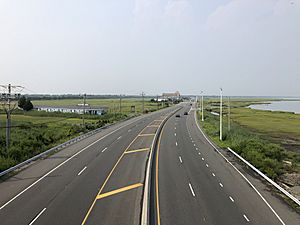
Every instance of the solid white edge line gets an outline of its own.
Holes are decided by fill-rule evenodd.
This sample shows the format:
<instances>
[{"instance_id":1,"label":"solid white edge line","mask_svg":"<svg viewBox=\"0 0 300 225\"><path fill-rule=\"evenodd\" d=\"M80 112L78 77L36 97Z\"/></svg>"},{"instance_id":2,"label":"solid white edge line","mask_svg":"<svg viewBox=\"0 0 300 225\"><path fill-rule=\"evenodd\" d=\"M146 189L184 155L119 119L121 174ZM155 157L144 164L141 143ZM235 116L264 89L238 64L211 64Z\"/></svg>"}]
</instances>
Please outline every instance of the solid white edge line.
<instances>
[{"instance_id":1,"label":"solid white edge line","mask_svg":"<svg viewBox=\"0 0 300 225\"><path fill-rule=\"evenodd\" d=\"M193 189L191 183L189 183L189 187L191 192L194 197L195 197L195 194Z\"/></svg>"},{"instance_id":2,"label":"solid white edge line","mask_svg":"<svg viewBox=\"0 0 300 225\"><path fill-rule=\"evenodd\" d=\"M57 166L52 169L40 178L26 188L22 191L20 192L4 204L0 207L0 211L1 210L28 190L34 186L50 174L72 159L90 147L100 141L112 134L125 127L129 125L138 121L140 120L137 120L122 126L116 129L105 135L99 139L93 142L79 151L77 152L69 158L64 161Z\"/></svg>"},{"instance_id":3,"label":"solid white edge line","mask_svg":"<svg viewBox=\"0 0 300 225\"><path fill-rule=\"evenodd\" d=\"M246 215L244 214L243 216L247 222L251 222L250 221Z\"/></svg>"},{"instance_id":4,"label":"solid white edge line","mask_svg":"<svg viewBox=\"0 0 300 225\"><path fill-rule=\"evenodd\" d=\"M221 153L207 137L200 127L197 121L196 115L196 111L195 110L194 117L195 121L197 126L199 130L207 141L222 157L238 172L245 180L253 189L265 203L282 224L285 225L284 221L281 218L267 201L256 188L236 167Z\"/></svg>"},{"instance_id":5,"label":"solid white edge line","mask_svg":"<svg viewBox=\"0 0 300 225\"><path fill-rule=\"evenodd\" d=\"M80 176L87 168L87 166L86 166L76 175Z\"/></svg>"},{"instance_id":6,"label":"solid white edge line","mask_svg":"<svg viewBox=\"0 0 300 225\"><path fill-rule=\"evenodd\" d=\"M35 218L31 221L29 225L31 225L43 214L46 209L45 207Z\"/></svg>"},{"instance_id":7,"label":"solid white edge line","mask_svg":"<svg viewBox=\"0 0 300 225\"><path fill-rule=\"evenodd\" d=\"M107 149L107 147L105 147L102 151L102 153L106 151Z\"/></svg>"}]
</instances>

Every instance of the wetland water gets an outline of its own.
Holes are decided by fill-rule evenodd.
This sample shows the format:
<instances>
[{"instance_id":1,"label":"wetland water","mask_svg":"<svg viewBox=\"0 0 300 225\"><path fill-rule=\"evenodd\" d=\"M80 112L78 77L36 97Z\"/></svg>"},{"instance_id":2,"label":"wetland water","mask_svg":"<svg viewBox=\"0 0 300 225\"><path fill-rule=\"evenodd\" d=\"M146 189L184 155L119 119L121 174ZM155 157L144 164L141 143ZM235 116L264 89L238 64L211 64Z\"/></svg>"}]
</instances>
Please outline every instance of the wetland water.
<instances>
[{"instance_id":1,"label":"wetland water","mask_svg":"<svg viewBox=\"0 0 300 225\"><path fill-rule=\"evenodd\" d=\"M275 101L271 102L268 104L257 104L251 105L248 107L252 109L263 110L278 111L293 112L297 114L300 114L300 99L298 102L298 100L296 101Z\"/></svg>"}]
</instances>

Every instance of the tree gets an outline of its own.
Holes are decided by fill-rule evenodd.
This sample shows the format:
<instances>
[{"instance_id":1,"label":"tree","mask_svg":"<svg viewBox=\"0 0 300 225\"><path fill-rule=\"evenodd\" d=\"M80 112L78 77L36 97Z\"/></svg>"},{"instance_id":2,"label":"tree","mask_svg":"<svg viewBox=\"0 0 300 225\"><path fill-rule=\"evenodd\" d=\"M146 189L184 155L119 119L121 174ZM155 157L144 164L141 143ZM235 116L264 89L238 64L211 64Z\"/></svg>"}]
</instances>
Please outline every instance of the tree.
<instances>
[{"instance_id":1,"label":"tree","mask_svg":"<svg viewBox=\"0 0 300 225\"><path fill-rule=\"evenodd\" d=\"M28 111L32 110L33 109L33 105L30 100L31 99L26 99L26 102L23 108L23 110Z\"/></svg>"},{"instance_id":2,"label":"tree","mask_svg":"<svg viewBox=\"0 0 300 225\"><path fill-rule=\"evenodd\" d=\"M18 102L18 106L23 109L25 104L26 104L26 98L23 94L23 97L22 95Z\"/></svg>"}]
</instances>

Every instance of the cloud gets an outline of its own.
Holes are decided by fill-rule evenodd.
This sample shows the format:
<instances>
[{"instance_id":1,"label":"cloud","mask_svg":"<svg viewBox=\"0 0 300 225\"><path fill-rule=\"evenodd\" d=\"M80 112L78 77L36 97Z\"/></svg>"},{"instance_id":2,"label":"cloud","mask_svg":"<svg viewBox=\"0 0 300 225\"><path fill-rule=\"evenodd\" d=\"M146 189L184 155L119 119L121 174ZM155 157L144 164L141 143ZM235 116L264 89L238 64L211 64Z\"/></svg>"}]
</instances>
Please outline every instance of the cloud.
<instances>
[{"instance_id":1,"label":"cloud","mask_svg":"<svg viewBox=\"0 0 300 225\"><path fill-rule=\"evenodd\" d=\"M300 22L300 0L263 0L265 1L257 0L232 0L227 4L223 6L219 6L207 19L206 25L206 29L211 30L226 30L245 29L249 29L249 28L265 22L269 22L271 20L278 19L275 17L281 17L280 19L285 22L292 21L294 25L299 23L295 23L294 19L298 19Z\"/></svg>"},{"instance_id":2,"label":"cloud","mask_svg":"<svg viewBox=\"0 0 300 225\"><path fill-rule=\"evenodd\" d=\"M166 17L173 18L183 18L190 17L191 6L189 1L185 0L169 0L165 8L165 12L164 13Z\"/></svg>"}]
</instances>

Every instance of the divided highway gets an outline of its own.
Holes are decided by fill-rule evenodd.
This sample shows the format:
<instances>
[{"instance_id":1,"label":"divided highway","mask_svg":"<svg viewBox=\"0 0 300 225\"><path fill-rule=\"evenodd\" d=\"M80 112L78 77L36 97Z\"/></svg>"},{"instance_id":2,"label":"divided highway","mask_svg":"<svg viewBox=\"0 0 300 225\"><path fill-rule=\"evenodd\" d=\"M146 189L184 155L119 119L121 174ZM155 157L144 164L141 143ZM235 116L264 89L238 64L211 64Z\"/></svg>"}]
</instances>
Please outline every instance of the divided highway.
<instances>
[{"instance_id":1,"label":"divided highway","mask_svg":"<svg viewBox=\"0 0 300 225\"><path fill-rule=\"evenodd\" d=\"M299 224L300 217L286 210L280 210L280 215L265 200L259 193L255 191L239 173L232 167L230 163L214 150L200 131L195 121L194 112L189 104L184 103L176 106L126 121L107 128L101 132L70 146L47 158L34 163L7 180L0 183L0 224L9 225L43 225L70 224L136 225L140 224L141 219L147 160L154 150L151 173L150 204L150 223L145 225L193 225L197 224L222 225L249 224L266 225ZM156 134L158 138L156 149L151 149ZM181 117L177 117L173 114L177 109ZM160 134L158 127L162 127ZM182 114L189 111L188 115Z\"/></svg>"}]
</instances>

